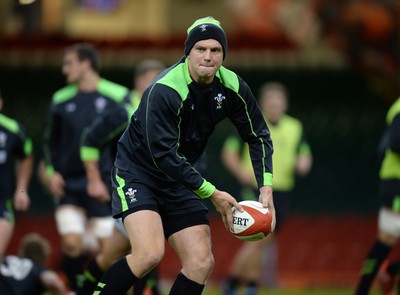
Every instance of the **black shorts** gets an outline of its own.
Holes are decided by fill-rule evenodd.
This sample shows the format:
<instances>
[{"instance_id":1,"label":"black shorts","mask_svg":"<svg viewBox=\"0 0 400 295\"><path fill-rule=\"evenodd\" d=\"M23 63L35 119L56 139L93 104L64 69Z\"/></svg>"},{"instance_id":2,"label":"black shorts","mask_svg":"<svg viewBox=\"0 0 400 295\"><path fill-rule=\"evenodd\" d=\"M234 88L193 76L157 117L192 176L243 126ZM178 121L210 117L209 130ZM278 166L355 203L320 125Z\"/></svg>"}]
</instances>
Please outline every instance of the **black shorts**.
<instances>
[{"instance_id":1,"label":"black shorts","mask_svg":"<svg viewBox=\"0 0 400 295\"><path fill-rule=\"evenodd\" d=\"M5 200L0 200L0 218L6 220L12 224L16 223L15 222L15 218L13 206L13 200L11 199L3 199Z\"/></svg>"},{"instance_id":2,"label":"black shorts","mask_svg":"<svg viewBox=\"0 0 400 295\"><path fill-rule=\"evenodd\" d=\"M381 181L380 188L380 195L382 199L382 206L397 212L400 212L400 180L394 179L390 180L385 180Z\"/></svg>"},{"instance_id":3,"label":"black shorts","mask_svg":"<svg viewBox=\"0 0 400 295\"><path fill-rule=\"evenodd\" d=\"M181 185L175 184L170 187L165 188L157 187L150 187L130 178L130 174L118 172L117 176L113 175L112 211L114 218L124 218L131 213L142 210L152 210L159 213L163 222L164 232L166 239L172 234L185 228L201 224L210 224L207 215L208 210L203 201L196 195L192 191Z\"/></svg>"},{"instance_id":4,"label":"black shorts","mask_svg":"<svg viewBox=\"0 0 400 295\"><path fill-rule=\"evenodd\" d=\"M111 202L102 202L95 199L89 196L86 192L82 192L72 191L67 189L65 195L58 200L57 205L73 205L81 208L85 211L88 218L98 217L102 217L111 216Z\"/></svg>"},{"instance_id":5,"label":"black shorts","mask_svg":"<svg viewBox=\"0 0 400 295\"><path fill-rule=\"evenodd\" d=\"M287 217L289 213L290 196L289 192L278 191L274 191L273 193L273 197L276 214L276 222L275 233L279 232L279 231L286 220Z\"/></svg>"}]
</instances>

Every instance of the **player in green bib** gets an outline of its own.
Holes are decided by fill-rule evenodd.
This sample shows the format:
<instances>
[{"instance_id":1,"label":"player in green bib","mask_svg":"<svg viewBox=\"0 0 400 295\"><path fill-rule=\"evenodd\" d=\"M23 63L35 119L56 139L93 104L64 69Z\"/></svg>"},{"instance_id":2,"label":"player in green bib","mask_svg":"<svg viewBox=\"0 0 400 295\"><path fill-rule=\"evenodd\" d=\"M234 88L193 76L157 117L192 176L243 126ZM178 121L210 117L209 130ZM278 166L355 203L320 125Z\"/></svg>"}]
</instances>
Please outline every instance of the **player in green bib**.
<instances>
[{"instance_id":1,"label":"player in green bib","mask_svg":"<svg viewBox=\"0 0 400 295\"><path fill-rule=\"evenodd\" d=\"M379 276L383 284L383 294L391 294L395 283L394 276L399 274L400 266L400 262L390 264L386 262L382 264L388 256L393 247L398 244L400 236L400 98L398 98L389 109L386 118L387 127L382 138L380 146L382 161L379 174L380 180L380 193L382 206L379 212L378 223L378 232L376 241L372 246L364 262L359 281L355 294L360 295L368 294L374 279L379 270L382 265L382 270Z\"/></svg>"},{"instance_id":2,"label":"player in green bib","mask_svg":"<svg viewBox=\"0 0 400 295\"><path fill-rule=\"evenodd\" d=\"M267 245L273 241L275 235L279 230L287 215L289 204L290 194L294 187L297 174L304 177L309 171L312 164L312 157L310 148L304 137L303 125L299 120L286 114L288 103L288 96L286 88L280 83L272 82L263 85L260 90L259 102L270 131L274 147L274 153L272 159L274 170L274 176L272 181L274 190L274 201L277 221L274 234L258 242L244 242L234 259L229 272L229 276L223 286L224 294L229 295L237 294L236 289L241 285L246 286L246 295L256 294L262 270L262 260ZM248 145L244 143L236 136L227 136L222 152L223 163L227 168L239 181L243 188L240 197L244 200L257 200L257 188L251 160L248 154ZM276 255L274 252L267 255Z\"/></svg>"}]
</instances>

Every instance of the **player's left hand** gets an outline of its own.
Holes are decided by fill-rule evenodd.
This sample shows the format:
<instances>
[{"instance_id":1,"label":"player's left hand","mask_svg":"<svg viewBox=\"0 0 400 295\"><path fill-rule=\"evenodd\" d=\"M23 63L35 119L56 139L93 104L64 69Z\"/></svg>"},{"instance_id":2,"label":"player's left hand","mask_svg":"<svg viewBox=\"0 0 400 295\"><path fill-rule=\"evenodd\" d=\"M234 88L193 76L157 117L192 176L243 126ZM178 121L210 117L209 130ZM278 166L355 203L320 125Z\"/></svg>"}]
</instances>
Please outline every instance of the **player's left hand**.
<instances>
[{"instance_id":1,"label":"player's left hand","mask_svg":"<svg viewBox=\"0 0 400 295\"><path fill-rule=\"evenodd\" d=\"M25 190L23 190L17 189L14 195L14 206L16 210L21 211L26 211L29 207L30 203L30 199L27 191Z\"/></svg>"},{"instance_id":2,"label":"player's left hand","mask_svg":"<svg viewBox=\"0 0 400 295\"><path fill-rule=\"evenodd\" d=\"M221 214L222 218L224 224L226 229L231 232L233 232L233 223L232 206L236 207L240 212L243 212L243 209L241 205L237 202L235 198L228 193L223 191L220 191L216 189L214 193L211 195L210 199L218 212Z\"/></svg>"},{"instance_id":3,"label":"player's left hand","mask_svg":"<svg viewBox=\"0 0 400 295\"><path fill-rule=\"evenodd\" d=\"M264 186L260 188L260 191L259 202L263 204L263 207L268 208L272 215L272 224L271 231L273 231L275 227L276 221L276 213L273 201L273 191L272 186Z\"/></svg>"}]
</instances>

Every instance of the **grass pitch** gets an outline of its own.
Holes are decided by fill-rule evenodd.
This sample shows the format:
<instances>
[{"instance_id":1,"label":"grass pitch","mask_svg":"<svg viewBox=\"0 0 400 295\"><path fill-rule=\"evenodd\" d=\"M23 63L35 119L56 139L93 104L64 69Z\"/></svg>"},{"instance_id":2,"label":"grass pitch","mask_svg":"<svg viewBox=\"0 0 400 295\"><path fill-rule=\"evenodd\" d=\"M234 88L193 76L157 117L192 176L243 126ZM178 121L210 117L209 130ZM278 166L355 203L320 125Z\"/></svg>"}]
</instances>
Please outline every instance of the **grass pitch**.
<instances>
[{"instance_id":1,"label":"grass pitch","mask_svg":"<svg viewBox=\"0 0 400 295\"><path fill-rule=\"evenodd\" d=\"M259 290L258 295L353 295L355 289L334 288L326 289L314 288L312 289L304 289L300 290L292 289L267 289ZM219 289L215 288L206 288L203 294L206 295L222 295L222 293ZM370 292L370 295L380 295L381 293L375 290Z\"/></svg>"}]
</instances>

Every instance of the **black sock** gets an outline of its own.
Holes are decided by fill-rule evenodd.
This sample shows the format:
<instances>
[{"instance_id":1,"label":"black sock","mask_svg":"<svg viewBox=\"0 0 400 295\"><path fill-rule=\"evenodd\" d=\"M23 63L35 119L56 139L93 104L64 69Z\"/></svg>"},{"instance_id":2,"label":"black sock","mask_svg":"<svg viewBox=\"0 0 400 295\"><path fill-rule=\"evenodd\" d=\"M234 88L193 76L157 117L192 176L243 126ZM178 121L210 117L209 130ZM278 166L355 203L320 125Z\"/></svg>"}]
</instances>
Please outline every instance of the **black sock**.
<instances>
[{"instance_id":1,"label":"black sock","mask_svg":"<svg viewBox=\"0 0 400 295\"><path fill-rule=\"evenodd\" d=\"M361 277L356 290L355 295L366 295L369 291L377 272L378 272L379 268L382 263L386 258L390 252L391 249L392 248L384 244L379 241L376 241L369 253L367 257L364 261L363 268L361 273Z\"/></svg>"},{"instance_id":2,"label":"black sock","mask_svg":"<svg viewBox=\"0 0 400 295\"><path fill-rule=\"evenodd\" d=\"M159 277L158 268L154 268L150 274L150 277L147 282L147 286L151 288L152 292L152 295L161 295L161 293L158 286Z\"/></svg>"},{"instance_id":3,"label":"black sock","mask_svg":"<svg viewBox=\"0 0 400 295\"><path fill-rule=\"evenodd\" d=\"M84 265L88 258L87 254L82 254L76 257L70 257L66 255L63 255L62 266L62 268L68 280L69 285L72 290L76 290L77 288L78 282L83 273L83 271Z\"/></svg>"},{"instance_id":4,"label":"black sock","mask_svg":"<svg viewBox=\"0 0 400 295\"><path fill-rule=\"evenodd\" d=\"M147 280L149 277L150 273L141 278L137 281L134 287L133 294L134 295L142 295L146 287Z\"/></svg>"},{"instance_id":5,"label":"black sock","mask_svg":"<svg viewBox=\"0 0 400 295\"><path fill-rule=\"evenodd\" d=\"M231 276L227 278L225 282L226 286L231 290L235 289L240 284L240 280L236 277Z\"/></svg>"},{"instance_id":6,"label":"black sock","mask_svg":"<svg viewBox=\"0 0 400 295\"><path fill-rule=\"evenodd\" d=\"M184 275L181 273L179 273L170 291L169 295L189 295L187 294L194 295L200 295L204 289L204 285L200 284L197 283L189 279Z\"/></svg>"},{"instance_id":7,"label":"black sock","mask_svg":"<svg viewBox=\"0 0 400 295\"><path fill-rule=\"evenodd\" d=\"M387 272L391 275L394 276L400 273L400 261L396 261L398 262L391 262L387 268Z\"/></svg>"},{"instance_id":8,"label":"black sock","mask_svg":"<svg viewBox=\"0 0 400 295\"><path fill-rule=\"evenodd\" d=\"M246 295L255 295L257 292L258 286L257 282L253 281L250 281L246 283Z\"/></svg>"},{"instance_id":9,"label":"black sock","mask_svg":"<svg viewBox=\"0 0 400 295\"><path fill-rule=\"evenodd\" d=\"M95 294L100 295L118 295L125 294L124 292L128 291L130 287L136 283L138 279L132 272L129 266L125 257L115 263L105 272L97 285L95 289Z\"/></svg>"},{"instance_id":10,"label":"black sock","mask_svg":"<svg viewBox=\"0 0 400 295\"><path fill-rule=\"evenodd\" d=\"M150 288L152 291L152 295L160 295L160 292L158 288L158 275L157 270L156 268L152 270L152 271L142 278L138 280L134 287L133 295L142 295L144 292L146 288Z\"/></svg>"},{"instance_id":11,"label":"black sock","mask_svg":"<svg viewBox=\"0 0 400 295\"><path fill-rule=\"evenodd\" d=\"M95 258L93 258L88 264L86 269L84 272L84 279L83 284L77 287L76 295L83 295L92 294L97 284L97 283L101 278L103 274L103 272L99 267Z\"/></svg>"},{"instance_id":12,"label":"black sock","mask_svg":"<svg viewBox=\"0 0 400 295\"><path fill-rule=\"evenodd\" d=\"M246 284L247 287L258 287L258 283L254 281L248 281Z\"/></svg>"}]
</instances>

